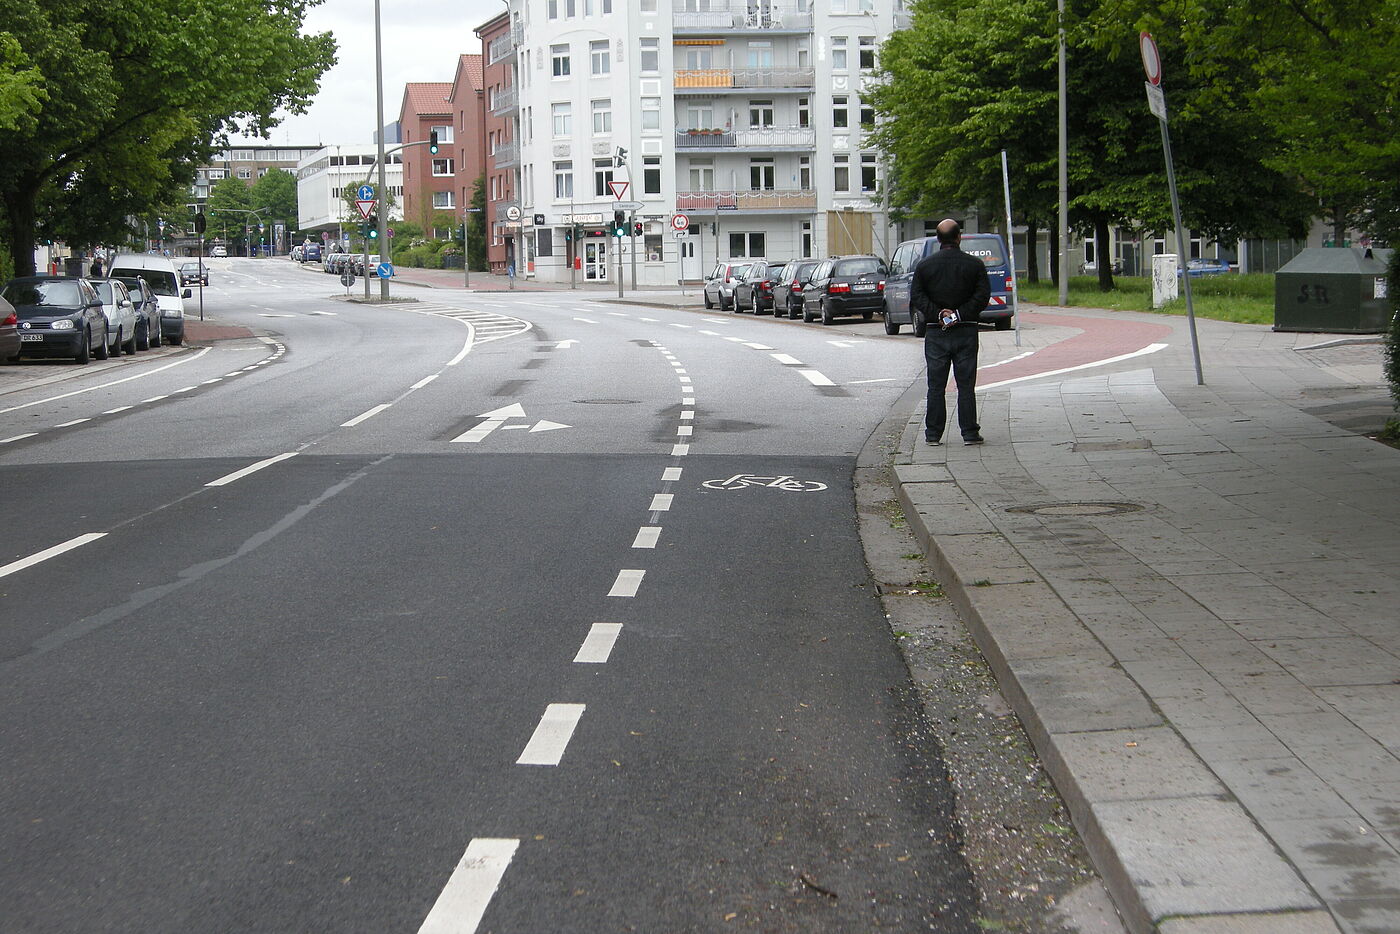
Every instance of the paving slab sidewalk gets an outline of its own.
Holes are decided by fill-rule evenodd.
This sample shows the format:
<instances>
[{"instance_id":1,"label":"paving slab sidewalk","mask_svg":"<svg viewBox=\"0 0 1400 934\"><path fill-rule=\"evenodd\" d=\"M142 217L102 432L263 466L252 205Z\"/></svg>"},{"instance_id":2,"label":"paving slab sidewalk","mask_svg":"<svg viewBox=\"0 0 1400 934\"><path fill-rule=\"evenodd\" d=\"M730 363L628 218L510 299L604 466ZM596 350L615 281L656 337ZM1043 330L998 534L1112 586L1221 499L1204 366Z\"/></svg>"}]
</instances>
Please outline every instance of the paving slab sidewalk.
<instances>
[{"instance_id":1,"label":"paving slab sidewalk","mask_svg":"<svg viewBox=\"0 0 1400 934\"><path fill-rule=\"evenodd\" d=\"M1383 397L1378 346L1326 345L1327 336L1276 333L1265 327L1198 321L1206 385L1197 387L1183 322L1159 316L1044 308L1040 322L1089 315L1172 323L1167 350L1105 368L993 388L979 395L984 447L928 446L922 440L922 405L908 420L895 470L900 497L932 567L963 614L1067 802L1130 930L1168 934L1392 934L1400 930L1400 453L1311 413L1337 399Z\"/></svg>"}]
</instances>

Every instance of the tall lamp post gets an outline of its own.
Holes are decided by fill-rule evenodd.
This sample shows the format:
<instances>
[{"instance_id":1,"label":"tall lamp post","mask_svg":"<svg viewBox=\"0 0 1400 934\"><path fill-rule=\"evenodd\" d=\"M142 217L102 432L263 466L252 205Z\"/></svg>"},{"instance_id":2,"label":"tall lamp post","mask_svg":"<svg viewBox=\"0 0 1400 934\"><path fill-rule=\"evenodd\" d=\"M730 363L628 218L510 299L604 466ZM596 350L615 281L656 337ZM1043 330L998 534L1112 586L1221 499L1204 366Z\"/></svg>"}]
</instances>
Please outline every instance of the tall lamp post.
<instances>
[{"instance_id":1,"label":"tall lamp post","mask_svg":"<svg viewBox=\"0 0 1400 934\"><path fill-rule=\"evenodd\" d=\"M481 213L482 209L473 207L463 208L463 252L464 274L464 288L469 288L470 284L469 277L469 222L471 214Z\"/></svg>"},{"instance_id":2,"label":"tall lamp post","mask_svg":"<svg viewBox=\"0 0 1400 934\"><path fill-rule=\"evenodd\" d=\"M1066 50L1064 20L1065 12L1064 0L1058 0L1058 196L1059 200L1057 229L1059 254L1055 259L1058 265L1058 301L1061 306L1068 305L1068 210L1067 155Z\"/></svg>"},{"instance_id":3,"label":"tall lamp post","mask_svg":"<svg viewBox=\"0 0 1400 934\"><path fill-rule=\"evenodd\" d=\"M382 66L382 49L380 0L375 0L374 8L375 26L376 96L376 129L378 176L378 191L381 199L385 198L388 191L386 178L384 129L384 104ZM377 214L379 244L387 244L387 206ZM380 297L383 302L389 300L389 286L388 277L380 276ZM365 276L369 277L369 270L365 269Z\"/></svg>"}]
</instances>

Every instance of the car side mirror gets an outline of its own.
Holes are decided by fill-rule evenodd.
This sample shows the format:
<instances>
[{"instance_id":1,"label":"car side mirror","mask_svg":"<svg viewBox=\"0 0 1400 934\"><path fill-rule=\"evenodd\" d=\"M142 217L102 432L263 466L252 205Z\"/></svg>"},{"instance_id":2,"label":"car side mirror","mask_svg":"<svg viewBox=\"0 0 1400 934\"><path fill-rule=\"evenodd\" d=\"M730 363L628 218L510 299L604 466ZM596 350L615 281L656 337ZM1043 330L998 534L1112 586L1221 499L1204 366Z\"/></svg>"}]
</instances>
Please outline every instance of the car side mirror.
<instances>
[{"instance_id":1,"label":"car side mirror","mask_svg":"<svg viewBox=\"0 0 1400 934\"><path fill-rule=\"evenodd\" d=\"M192 298L193 294L192 289L186 288L182 294L182 298L187 299Z\"/></svg>"},{"instance_id":2,"label":"car side mirror","mask_svg":"<svg viewBox=\"0 0 1400 934\"><path fill-rule=\"evenodd\" d=\"M133 303L130 299L123 299L120 303L120 307L131 307Z\"/></svg>"}]
</instances>

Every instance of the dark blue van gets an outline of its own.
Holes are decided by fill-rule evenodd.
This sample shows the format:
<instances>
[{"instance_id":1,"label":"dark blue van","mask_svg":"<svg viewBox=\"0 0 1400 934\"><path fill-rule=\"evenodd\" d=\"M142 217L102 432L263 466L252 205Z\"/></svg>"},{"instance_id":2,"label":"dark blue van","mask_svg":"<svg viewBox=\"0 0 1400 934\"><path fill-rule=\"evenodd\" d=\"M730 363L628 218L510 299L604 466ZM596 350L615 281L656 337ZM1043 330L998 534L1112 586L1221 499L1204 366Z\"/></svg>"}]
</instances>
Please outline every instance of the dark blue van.
<instances>
[{"instance_id":1,"label":"dark blue van","mask_svg":"<svg viewBox=\"0 0 1400 934\"><path fill-rule=\"evenodd\" d=\"M936 236L903 241L897 248L889 265L884 292L884 321L886 334L898 334L902 325L911 325L917 336L922 336L924 328L913 320L910 307L910 294L913 271L920 261L939 248ZM963 251L981 260L987 268L991 297L987 308L982 313L980 321L993 324L998 331L1011 328L1013 314L1012 275L1007 247L999 234L976 233L962 235L961 247Z\"/></svg>"},{"instance_id":2,"label":"dark blue van","mask_svg":"<svg viewBox=\"0 0 1400 934\"><path fill-rule=\"evenodd\" d=\"M322 250L320 244L311 243L303 246L301 257L302 263L315 262L320 262L322 258Z\"/></svg>"}]
</instances>

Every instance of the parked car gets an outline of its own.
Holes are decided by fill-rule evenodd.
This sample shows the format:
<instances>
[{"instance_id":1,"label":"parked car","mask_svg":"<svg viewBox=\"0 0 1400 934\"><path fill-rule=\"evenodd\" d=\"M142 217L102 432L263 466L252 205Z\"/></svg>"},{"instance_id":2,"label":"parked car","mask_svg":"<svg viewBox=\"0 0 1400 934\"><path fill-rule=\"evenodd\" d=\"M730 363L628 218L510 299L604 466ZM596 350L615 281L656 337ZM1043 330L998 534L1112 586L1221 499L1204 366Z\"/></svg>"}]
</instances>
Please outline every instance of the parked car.
<instances>
[{"instance_id":1,"label":"parked car","mask_svg":"<svg viewBox=\"0 0 1400 934\"><path fill-rule=\"evenodd\" d=\"M73 357L79 365L87 364L90 358L108 359L107 324L100 297L90 282L83 278L50 276L29 276L10 279L1 291L0 295L14 307L17 315L20 344L19 356L52 356Z\"/></svg>"},{"instance_id":2,"label":"parked car","mask_svg":"<svg viewBox=\"0 0 1400 934\"><path fill-rule=\"evenodd\" d=\"M891 260L884 295L884 326L887 334L898 334L903 325L910 324L916 336L923 337L927 324L910 308L910 292L914 269L925 258L940 248L936 236L903 241L897 248ZM981 323L990 323L998 330L1009 330L1015 311L1012 291L1013 281L1005 242L1000 235L977 233L962 235L961 249L983 261L987 269L990 291L989 305L980 316Z\"/></svg>"},{"instance_id":3,"label":"parked car","mask_svg":"<svg viewBox=\"0 0 1400 934\"><path fill-rule=\"evenodd\" d=\"M19 356L20 344L18 325L18 319L15 308L4 298L0 298L0 358L9 361L17 360Z\"/></svg>"},{"instance_id":4,"label":"parked car","mask_svg":"<svg viewBox=\"0 0 1400 934\"><path fill-rule=\"evenodd\" d=\"M1192 278L1224 274L1232 272L1231 265L1227 260L1216 258L1194 258L1187 261L1185 273ZM1177 273L1178 277L1182 276L1182 271L1179 267Z\"/></svg>"},{"instance_id":5,"label":"parked car","mask_svg":"<svg viewBox=\"0 0 1400 934\"><path fill-rule=\"evenodd\" d=\"M323 271L329 274L339 274L350 260L349 254L338 251L326 252L322 261Z\"/></svg>"},{"instance_id":6,"label":"parked car","mask_svg":"<svg viewBox=\"0 0 1400 934\"><path fill-rule=\"evenodd\" d=\"M162 342L161 325L161 313L158 299L142 277L115 277L111 280L121 282L126 288L139 318L137 329L137 348L143 350L160 346Z\"/></svg>"},{"instance_id":7,"label":"parked car","mask_svg":"<svg viewBox=\"0 0 1400 934\"><path fill-rule=\"evenodd\" d=\"M704 307L708 309L717 306L722 310L731 309L733 302L733 289L738 279L747 270L749 263L736 263L723 261L716 264L706 278L703 290Z\"/></svg>"},{"instance_id":8,"label":"parked car","mask_svg":"<svg viewBox=\"0 0 1400 934\"><path fill-rule=\"evenodd\" d=\"M1087 261L1080 264L1079 269L1080 274L1085 275L1096 275L1098 270L1097 262L1091 261ZM1111 267L1112 275L1121 275L1123 270L1122 261L1114 261Z\"/></svg>"},{"instance_id":9,"label":"parked car","mask_svg":"<svg viewBox=\"0 0 1400 934\"><path fill-rule=\"evenodd\" d=\"M124 350L129 355L134 355L138 347L138 330L145 324L140 319L126 286L119 280L99 279L90 281L102 302L103 312L106 319L109 350L110 355L118 355Z\"/></svg>"},{"instance_id":10,"label":"parked car","mask_svg":"<svg viewBox=\"0 0 1400 934\"><path fill-rule=\"evenodd\" d=\"M319 262L322 257L322 247L318 244L310 243L299 247L300 253L298 260L304 263L309 262Z\"/></svg>"},{"instance_id":11,"label":"parked car","mask_svg":"<svg viewBox=\"0 0 1400 934\"><path fill-rule=\"evenodd\" d=\"M790 319L798 318L801 314L803 293L809 276L821 262L817 259L792 260L780 270L774 280L773 287L773 306L775 316L785 315Z\"/></svg>"},{"instance_id":12,"label":"parked car","mask_svg":"<svg viewBox=\"0 0 1400 934\"><path fill-rule=\"evenodd\" d=\"M198 284L205 287L209 284L208 268L197 262L186 262L179 267L180 286Z\"/></svg>"},{"instance_id":13,"label":"parked car","mask_svg":"<svg viewBox=\"0 0 1400 934\"><path fill-rule=\"evenodd\" d=\"M211 258L227 258L227 248L221 245L217 245L212 247L209 254Z\"/></svg>"},{"instance_id":14,"label":"parked car","mask_svg":"<svg viewBox=\"0 0 1400 934\"><path fill-rule=\"evenodd\" d=\"M812 273L803 291L802 318L808 323L819 317L824 325L831 325L835 318L859 314L864 320L871 320L875 312L881 310L887 270L883 259L870 255L832 257L822 261Z\"/></svg>"},{"instance_id":15,"label":"parked car","mask_svg":"<svg viewBox=\"0 0 1400 934\"><path fill-rule=\"evenodd\" d=\"M157 299L161 309L161 326L162 342L180 345L184 339L184 300L193 296L192 289L180 287L174 264L168 257L128 254L118 256L113 260L108 276L115 278L139 277L145 279Z\"/></svg>"},{"instance_id":16,"label":"parked car","mask_svg":"<svg viewBox=\"0 0 1400 934\"><path fill-rule=\"evenodd\" d=\"M774 285L778 275L787 264L786 262L754 261L735 284L733 305L736 312L741 312L746 308L756 315L764 311L774 309Z\"/></svg>"}]
</instances>

